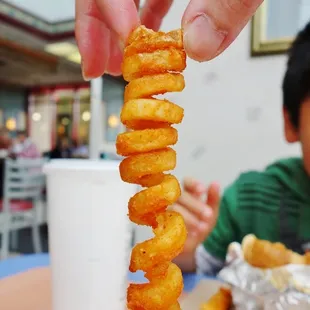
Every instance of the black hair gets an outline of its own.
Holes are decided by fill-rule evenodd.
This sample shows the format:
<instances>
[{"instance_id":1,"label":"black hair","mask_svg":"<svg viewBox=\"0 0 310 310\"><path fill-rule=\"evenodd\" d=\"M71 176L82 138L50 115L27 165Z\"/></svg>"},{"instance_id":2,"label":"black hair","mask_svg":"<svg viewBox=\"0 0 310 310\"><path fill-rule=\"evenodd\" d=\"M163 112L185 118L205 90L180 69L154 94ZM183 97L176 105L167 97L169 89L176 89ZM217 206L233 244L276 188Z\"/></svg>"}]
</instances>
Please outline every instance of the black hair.
<instances>
[{"instance_id":1,"label":"black hair","mask_svg":"<svg viewBox=\"0 0 310 310\"><path fill-rule=\"evenodd\" d=\"M305 99L310 95L310 23L308 23L304 29L299 32L289 51L288 57L287 67L282 86L283 96L283 105L290 117L291 122L295 127L297 129L299 125L300 108Z\"/></svg>"}]
</instances>

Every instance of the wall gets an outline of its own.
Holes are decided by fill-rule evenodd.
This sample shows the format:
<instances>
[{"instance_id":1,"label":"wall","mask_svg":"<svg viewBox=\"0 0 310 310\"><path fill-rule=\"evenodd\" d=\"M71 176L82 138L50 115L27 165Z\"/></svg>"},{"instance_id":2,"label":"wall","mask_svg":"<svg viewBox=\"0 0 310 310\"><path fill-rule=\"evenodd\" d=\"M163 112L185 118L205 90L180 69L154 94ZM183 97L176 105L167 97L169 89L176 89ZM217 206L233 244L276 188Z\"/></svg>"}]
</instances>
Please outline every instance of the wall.
<instances>
[{"instance_id":1,"label":"wall","mask_svg":"<svg viewBox=\"0 0 310 310\"><path fill-rule=\"evenodd\" d=\"M216 59L207 63L196 63L190 60L185 72L186 88L182 93L167 96L185 108L185 115L184 122L179 126L180 138L177 148L179 161L177 171L177 175L181 178L188 174L201 179L206 182L216 179L224 186L233 180L240 171L251 169L260 169L270 162L280 157L299 154L298 145L288 146L284 141L282 133L281 104L281 87L282 79L285 68L286 56L272 56L256 58L250 58L250 25L248 25L241 34L235 43L222 55ZM178 23L183 9L181 4L186 2L182 1L173 7L163 26L165 30L179 27Z\"/></svg>"},{"instance_id":2,"label":"wall","mask_svg":"<svg viewBox=\"0 0 310 310\"><path fill-rule=\"evenodd\" d=\"M6 1L24 10L29 11L29 7L31 13L44 19L50 22L54 22L62 20L74 19L74 0L68 0L64 1L60 0L47 1L27 0L8 0Z\"/></svg>"},{"instance_id":3,"label":"wall","mask_svg":"<svg viewBox=\"0 0 310 310\"><path fill-rule=\"evenodd\" d=\"M178 161L176 175L182 180L184 176L192 176L202 180L207 184L214 180L219 181L223 188L236 178L240 172L250 169L261 169L274 160L278 158L299 154L299 145L286 145L283 138L281 112L281 84L285 66L286 56L279 56L250 58L250 25L248 25L241 34L237 40L223 55L212 61L205 63L196 63L190 60L185 72L186 88L182 93L167 95L167 98L185 108L185 117L183 123L178 126L180 138L176 148L178 155ZM182 13L187 1L175 1L175 2L162 28L167 31L179 27ZM142 240L149 235L149 230L140 227L137 231L136 240Z\"/></svg>"}]
</instances>

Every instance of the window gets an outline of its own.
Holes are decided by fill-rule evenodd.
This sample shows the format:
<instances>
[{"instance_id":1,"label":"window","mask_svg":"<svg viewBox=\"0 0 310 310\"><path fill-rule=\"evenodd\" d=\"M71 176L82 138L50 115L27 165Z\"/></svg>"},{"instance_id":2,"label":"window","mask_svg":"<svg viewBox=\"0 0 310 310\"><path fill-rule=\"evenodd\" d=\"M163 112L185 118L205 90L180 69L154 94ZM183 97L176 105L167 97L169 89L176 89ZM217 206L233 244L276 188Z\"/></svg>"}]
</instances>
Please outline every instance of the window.
<instances>
[{"instance_id":1,"label":"window","mask_svg":"<svg viewBox=\"0 0 310 310\"><path fill-rule=\"evenodd\" d=\"M123 105L123 100L125 83L121 80L112 78L107 76L103 78L103 95L105 118L106 118L105 125L105 135L104 139L109 143L114 143L118 134L124 130L123 125L121 124L119 116Z\"/></svg>"}]
</instances>

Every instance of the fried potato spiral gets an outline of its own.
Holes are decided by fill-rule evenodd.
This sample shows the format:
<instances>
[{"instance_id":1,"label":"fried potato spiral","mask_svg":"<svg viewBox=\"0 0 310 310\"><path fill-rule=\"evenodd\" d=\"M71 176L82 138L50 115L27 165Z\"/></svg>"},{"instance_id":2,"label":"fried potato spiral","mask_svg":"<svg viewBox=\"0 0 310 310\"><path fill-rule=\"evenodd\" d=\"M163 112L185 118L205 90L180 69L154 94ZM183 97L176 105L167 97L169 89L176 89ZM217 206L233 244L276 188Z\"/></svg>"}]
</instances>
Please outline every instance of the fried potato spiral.
<instances>
[{"instance_id":1,"label":"fried potato spiral","mask_svg":"<svg viewBox=\"0 0 310 310\"><path fill-rule=\"evenodd\" d=\"M242 248L245 260L252 266L264 269L267 268L274 268L284 266L290 264L307 264L307 255L301 255L290 250L283 244L279 242L272 243L272 242L265 240L261 240L257 238L254 235L250 234L245 236L242 242Z\"/></svg>"},{"instance_id":2,"label":"fried potato spiral","mask_svg":"<svg viewBox=\"0 0 310 310\"><path fill-rule=\"evenodd\" d=\"M131 35L124 53L124 58L122 68L124 79L129 82L125 89L124 104L121 114L121 121L130 130L117 136L116 146L118 154L127 157L120 163L120 174L123 181L138 184L145 188L130 199L128 206L130 220L137 224L151 226L155 236L151 239L136 245L132 252L129 269L133 272L140 270L144 271L149 283L143 284L131 284L128 289L127 298L128 309L135 310L175 310L180 309L178 299L183 289L183 280L181 270L171 262L183 249L187 234L185 224L181 215L175 212L166 211L167 207L175 202L182 192L178 181L173 175L166 173L176 167L176 152L170 147L178 141L178 131L171 125L181 123L183 116L183 109L170 101L156 98L153 96L171 92L183 91L185 85L182 73L186 66L186 55L183 48L182 31L178 30L166 33L162 32L155 32L140 25Z\"/></svg>"}]
</instances>

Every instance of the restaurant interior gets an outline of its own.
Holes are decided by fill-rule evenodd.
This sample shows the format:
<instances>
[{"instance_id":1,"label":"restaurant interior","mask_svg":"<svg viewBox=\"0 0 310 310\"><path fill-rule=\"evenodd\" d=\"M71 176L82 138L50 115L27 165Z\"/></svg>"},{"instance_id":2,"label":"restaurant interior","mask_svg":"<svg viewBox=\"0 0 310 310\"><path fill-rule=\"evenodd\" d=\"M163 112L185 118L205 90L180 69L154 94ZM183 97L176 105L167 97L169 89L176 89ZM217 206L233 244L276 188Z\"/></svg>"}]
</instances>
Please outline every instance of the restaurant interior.
<instances>
[{"instance_id":1,"label":"restaurant interior","mask_svg":"<svg viewBox=\"0 0 310 310\"><path fill-rule=\"evenodd\" d=\"M37 6L36 1L0 1L0 127L7 132L11 140L15 139L20 131L25 131L27 136L37 148L42 157L49 157L63 140L72 147L79 145L83 146L83 154L65 154L67 159L78 157L89 158L89 139L91 116L91 98L90 83L83 80L80 67L81 59L75 42L74 31L74 5L73 1L65 5L64 10L57 10L57 3L50 3L46 6L41 5ZM123 129L118 118L122 104L125 83L123 79L106 75L101 79L103 86L103 93L101 103L100 116L102 133L96 156L103 158L115 157L115 150L111 154L109 144L114 143L116 137ZM20 237L15 245L14 253L30 253L34 250L28 239L29 235L27 228L18 231ZM3 152L3 161L8 154ZM4 164L0 172L4 174ZM47 251L47 242L43 246ZM44 224L42 230L47 230Z\"/></svg>"},{"instance_id":2,"label":"restaurant interior","mask_svg":"<svg viewBox=\"0 0 310 310\"><path fill-rule=\"evenodd\" d=\"M64 14L68 15L50 17L50 11L46 8L36 8L26 1L1 1L0 13L1 17L0 29L1 37L1 48L0 103L0 126L8 129L13 138L18 130L26 130L33 141L42 153L50 151L55 146L58 139L64 135L71 141L81 140L88 145L89 124L91 116L90 83L85 82L81 74L80 63L80 56L74 38L74 11L71 5ZM125 83L122 79L105 75L102 80L105 95L102 99L105 103L102 110L105 127L104 139L108 142L112 142L120 131L121 127L118 117L122 101L123 91Z\"/></svg>"}]
</instances>

